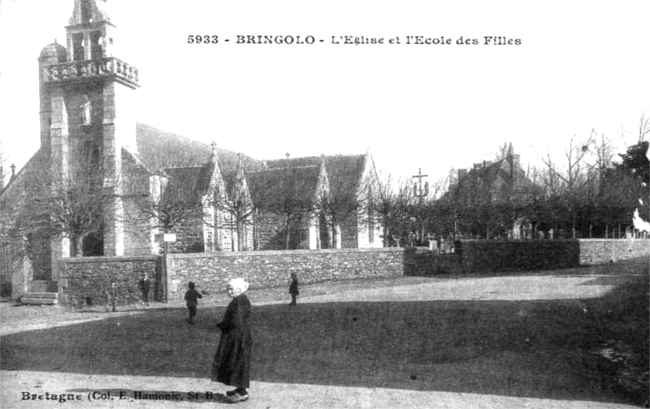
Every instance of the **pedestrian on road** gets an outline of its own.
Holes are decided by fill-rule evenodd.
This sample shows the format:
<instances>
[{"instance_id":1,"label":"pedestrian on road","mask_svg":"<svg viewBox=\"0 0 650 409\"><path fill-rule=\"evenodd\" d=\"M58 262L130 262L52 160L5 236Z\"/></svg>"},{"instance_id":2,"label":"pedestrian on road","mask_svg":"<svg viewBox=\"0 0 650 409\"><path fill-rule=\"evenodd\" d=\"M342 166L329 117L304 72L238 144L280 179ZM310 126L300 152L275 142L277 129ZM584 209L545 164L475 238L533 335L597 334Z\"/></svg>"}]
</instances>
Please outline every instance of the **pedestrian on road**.
<instances>
[{"instance_id":1,"label":"pedestrian on road","mask_svg":"<svg viewBox=\"0 0 650 409\"><path fill-rule=\"evenodd\" d=\"M116 312L116 301L118 294L117 289L117 285L115 281L111 281L110 287L105 290L106 301L105 310L107 313L109 310L109 305L112 305L112 312Z\"/></svg>"},{"instance_id":2,"label":"pedestrian on road","mask_svg":"<svg viewBox=\"0 0 650 409\"><path fill-rule=\"evenodd\" d=\"M251 304L246 294L249 284L241 278L236 278L229 281L227 287L227 293L232 299L227 308L221 321L216 325L221 331L221 336L212 367L212 381L219 382L229 386L233 386L237 389L227 392L226 397L231 404L248 400L249 396L247 389L250 385L250 369L252 345L252 337L249 322L251 314Z\"/></svg>"},{"instance_id":3,"label":"pedestrian on road","mask_svg":"<svg viewBox=\"0 0 650 409\"><path fill-rule=\"evenodd\" d=\"M139 282L139 288L141 292L142 296L142 302L147 305L149 305L149 294L151 281L149 280L148 275L144 273L141 280Z\"/></svg>"},{"instance_id":4,"label":"pedestrian on road","mask_svg":"<svg viewBox=\"0 0 650 409\"><path fill-rule=\"evenodd\" d=\"M202 298L202 296L195 288L195 284L192 282L188 282L188 289L184 297L189 313L189 317L187 321L190 324L194 325L194 317L196 316L198 303L198 298Z\"/></svg>"},{"instance_id":5,"label":"pedestrian on road","mask_svg":"<svg viewBox=\"0 0 650 409\"><path fill-rule=\"evenodd\" d=\"M291 301L290 306L294 306L297 305L296 301L299 294L298 284L299 286L298 279L296 273L291 273L291 279L290 283L289 292L291 295Z\"/></svg>"}]
</instances>

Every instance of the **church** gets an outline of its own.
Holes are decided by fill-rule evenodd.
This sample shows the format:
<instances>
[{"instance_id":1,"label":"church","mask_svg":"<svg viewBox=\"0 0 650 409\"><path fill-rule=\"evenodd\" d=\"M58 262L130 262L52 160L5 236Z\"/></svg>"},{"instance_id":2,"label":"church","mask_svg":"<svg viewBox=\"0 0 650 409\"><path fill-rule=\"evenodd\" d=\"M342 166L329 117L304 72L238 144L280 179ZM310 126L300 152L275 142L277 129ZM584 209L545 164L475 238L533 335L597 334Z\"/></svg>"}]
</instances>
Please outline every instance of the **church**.
<instances>
[{"instance_id":1,"label":"church","mask_svg":"<svg viewBox=\"0 0 650 409\"><path fill-rule=\"evenodd\" d=\"M39 56L40 128L40 148L22 169L12 174L5 186L0 186L0 265L4 289L16 271L29 271L30 278L54 285L58 277L57 260L67 257L156 255L162 252L198 252L381 247L380 228L374 220L370 204L377 191L377 174L370 154L321 156L259 160L221 148L228 139L210 145L191 140L138 122L134 96L140 86L139 69L120 59L114 41L116 27L106 12L106 0L74 0L74 9L67 26L65 46L56 42L44 47Z\"/></svg>"}]
</instances>

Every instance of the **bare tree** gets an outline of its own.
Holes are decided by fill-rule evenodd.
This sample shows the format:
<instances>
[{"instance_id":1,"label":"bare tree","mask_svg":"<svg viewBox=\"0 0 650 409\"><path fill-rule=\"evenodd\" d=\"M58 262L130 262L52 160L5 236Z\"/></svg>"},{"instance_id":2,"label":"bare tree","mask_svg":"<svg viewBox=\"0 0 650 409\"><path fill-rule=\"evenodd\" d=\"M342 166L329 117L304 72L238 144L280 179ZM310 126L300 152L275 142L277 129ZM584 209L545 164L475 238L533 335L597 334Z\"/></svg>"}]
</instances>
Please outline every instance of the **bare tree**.
<instances>
[{"instance_id":1,"label":"bare tree","mask_svg":"<svg viewBox=\"0 0 650 409\"><path fill-rule=\"evenodd\" d=\"M28 163L20 177L20 193L14 192L12 201L16 215L13 228L18 236L23 237L29 242L35 239L66 237L71 240L71 253L74 257L83 255L85 245L93 253L100 252L104 249L92 249L93 245L98 246L101 242L104 229L104 215L111 211L115 197L112 192L104 188L104 174L98 170L99 153L97 145L90 141L80 141L70 147L69 157L74 159L67 165L53 167L50 159L40 152Z\"/></svg>"},{"instance_id":2,"label":"bare tree","mask_svg":"<svg viewBox=\"0 0 650 409\"><path fill-rule=\"evenodd\" d=\"M649 116L645 113L643 113L640 118L639 125L638 139L638 143L641 143L645 141L645 139L646 135L650 134L650 116Z\"/></svg>"},{"instance_id":3,"label":"bare tree","mask_svg":"<svg viewBox=\"0 0 650 409\"><path fill-rule=\"evenodd\" d=\"M286 249L296 248L299 244L301 230L305 221L314 214L317 206L318 199L313 178L318 169L312 166L308 167L288 166L268 170L248 173L248 180L254 209L246 209L245 202L242 203L242 215L254 210L256 217L255 224L267 226L271 225L276 226L279 222L283 226L273 240L275 246L282 247ZM309 173L312 177L306 177L305 173ZM232 201L230 206L237 206ZM277 241L282 240L282 245Z\"/></svg>"},{"instance_id":4,"label":"bare tree","mask_svg":"<svg viewBox=\"0 0 650 409\"><path fill-rule=\"evenodd\" d=\"M551 192L551 196L565 208L569 218L573 239L577 236L576 229L579 213L584 203L586 188L589 182L588 173L589 166L587 160L589 157L589 147L595 144L596 138L595 132L593 130L586 141L578 142L572 137L568 147L565 151L565 166L560 165L551 159L550 153L547 153L547 157L542 159L546 167L547 187Z\"/></svg>"},{"instance_id":5,"label":"bare tree","mask_svg":"<svg viewBox=\"0 0 650 409\"><path fill-rule=\"evenodd\" d=\"M376 217L382 228L383 247L390 247L394 244L399 245L397 238L404 236L409 229L410 215L409 209L413 204L414 196L412 195L410 183L403 180L394 180L391 174L388 175L378 180L376 191L376 198L372 203Z\"/></svg>"},{"instance_id":6,"label":"bare tree","mask_svg":"<svg viewBox=\"0 0 650 409\"><path fill-rule=\"evenodd\" d=\"M255 210L250 193L247 186L247 178L244 164L240 157L233 173L226 176L225 185L223 186L214 185L213 192L206 196L209 198L208 205L213 207L218 212L222 212L227 216L225 220L217 215L211 218L212 223L207 223L214 227L230 227L231 230L235 230L237 241L236 249L233 245L233 250L248 250L248 228L254 223L253 218ZM231 226L225 226L224 221L228 222ZM220 191L225 188L225 192Z\"/></svg>"},{"instance_id":7,"label":"bare tree","mask_svg":"<svg viewBox=\"0 0 650 409\"><path fill-rule=\"evenodd\" d=\"M373 230L375 221L373 214L374 208L373 203L376 195L373 189L377 189L374 182L373 175L362 175L359 171L359 158L351 157L340 157L337 162L327 166L330 173L329 184L329 194L322 197L319 203L319 209L323 212L325 222L328 226L328 230L332 232L332 247L337 248L343 243L339 233L339 230L359 223Z\"/></svg>"}]
</instances>

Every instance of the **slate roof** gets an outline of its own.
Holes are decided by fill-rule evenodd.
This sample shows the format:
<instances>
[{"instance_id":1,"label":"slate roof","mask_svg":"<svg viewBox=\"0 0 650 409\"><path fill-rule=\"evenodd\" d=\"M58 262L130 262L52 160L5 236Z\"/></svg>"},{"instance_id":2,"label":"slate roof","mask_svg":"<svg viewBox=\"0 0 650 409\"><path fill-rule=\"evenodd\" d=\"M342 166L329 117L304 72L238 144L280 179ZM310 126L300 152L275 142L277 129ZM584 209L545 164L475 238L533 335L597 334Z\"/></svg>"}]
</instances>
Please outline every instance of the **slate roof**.
<instances>
[{"instance_id":1,"label":"slate roof","mask_svg":"<svg viewBox=\"0 0 650 409\"><path fill-rule=\"evenodd\" d=\"M194 167L185 167L165 168L164 171L170 177L169 184L163 195L163 200L180 199L187 200L191 202L198 201L199 197L196 193L202 193L207 191L208 186L210 179L210 172L212 165L206 165Z\"/></svg>"},{"instance_id":2,"label":"slate roof","mask_svg":"<svg viewBox=\"0 0 650 409\"><path fill-rule=\"evenodd\" d=\"M365 155L333 155L326 156L295 158L264 161L270 169L280 169L288 167L313 166L318 167L324 158L331 195L338 198L348 198L352 199L360 186L367 156Z\"/></svg>"},{"instance_id":3,"label":"slate roof","mask_svg":"<svg viewBox=\"0 0 650 409\"><path fill-rule=\"evenodd\" d=\"M452 189L459 195L474 194L481 192L485 193L489 192L496 194L499 188L504 184L512 184L515 194L522 194L534 193L537 188L526 176L525 171L520 167L514 164L513 158L510 156L498 161L474 168L470 170L458 180L446 195L450 194Z\"/></svg>"},{"instance_id":4,"label":"slate roof","mask_svg":"<svg viewBox=\"0 0 650 409\"><path fill-rule=\"evenodd\" d=\"M264 209L281 207L282 203L285 199L292 198L298 201L309 202L313 202L315 196L317 192L320 170L320 166L295 166L297 167L271 169L263 171L251 172L247 173L249 191L253 202L256 207Z\"/></svg>"},{"instance_id":5,"label":"slate roof","mask_svg":"<svg viewBox=\"0 0 650 409\"><path fill-rule=\"evenodd\" d=\"M43 176L43 172L49 175L49 161L46 156L46 152L41 148L39 148L23 167L12 177L10 177L8 181L0 191L0 193L9 192L15 185L23 183L30 184L29 179L35 177L39 178Z\"/></svg>"},{"instance_id":6,"label":"slate roof","mask_svg":"<svg viewBox=\"0 0 650 409\"><path fill-rule=\"evenodd\" d=\"M137 123L136 128L136 137L138 152L138 157L150 171L155 172L163 168L176 167L188 167L200 165L204 165L209 162L212 150L211 146L173 133L164 131L145 124ZM238 158L235 152L217 147L218 156L224 175L234 171ZM264 162L242 155L246 168L253 170L260 170L264 168Z\"/></svg>"}]
</instances>

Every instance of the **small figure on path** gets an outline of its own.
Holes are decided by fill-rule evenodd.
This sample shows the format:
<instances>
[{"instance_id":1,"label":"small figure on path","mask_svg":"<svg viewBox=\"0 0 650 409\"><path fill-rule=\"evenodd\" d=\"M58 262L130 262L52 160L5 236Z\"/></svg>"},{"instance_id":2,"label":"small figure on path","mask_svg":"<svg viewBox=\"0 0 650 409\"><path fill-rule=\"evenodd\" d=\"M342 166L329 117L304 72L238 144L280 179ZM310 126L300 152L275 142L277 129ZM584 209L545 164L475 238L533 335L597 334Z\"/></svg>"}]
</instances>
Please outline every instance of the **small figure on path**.
<instances>
[{"instance_id":1,"label":"small figure on path","mask_svg":"<svg viewBox=\"0 0 650 409\"><path fill-rule=\"evenodd\" d=\"M249 396L247 389L250 385L250 369L252 345L252 337L249 322L251 311L251 304L246 294L249 284L242 279L236 278L229 281L227 287L228 294L232 299L227 308L221 321L216 325L221 331L221 336L212 367L212 381L219 382L237 388L226 393L227 400L231 403L236 403L248 400Z\"/></svg>"},{"instance_id":2,"label":"small figure on path","mask_svg":"<svg viewBox=\"0 0 650 409\"><path fill-rule=\"evenodd\" d=\"M290 283L289 292L291 295L291 301L290 306L294 306L297 305L296 299L299 294L298 284L299 285L298 279L296 273L291 273L291 279Z\"/></svg>"},{"instance_id":3,"label":"small figure on path","mask_svg":"<svg viewBox=\"0 0 650 409\"><path fill-rule=\"evenodd\" d=\"M141 280L139 282L139 288L141 292L142 296L142 302L147 305L149 305L149 294L151 281L149 280L148 275L144 273Z\"/></svg>"},{"instance_id":4,"label":"small figure on path","mask_svg":"<svg viewBox=\"0 0 650 409\"><path fill-rule=\"evenodd\" d=\"M105 290L106 300L105 311L108 312L109 310L109 305L112 305L112 312L116 312L116 301L118 293L117 292L117 285L115 281L111 281L110 287Z\"/></svg>"},{"instance_id":5,"label":"small figure on path","mask_svg":"<svg viewBox=\"0 0 650 409\"><path fill-rule=\"evenodd\" d=\"M188 285L188 289L184 297L189 313L189 317L187 321L190 324L194 325L194 317L196 316L198 303L198 298L202 298L202 296L195 288L195 283L189 281Z\"/></svg>"}]
</instances>

